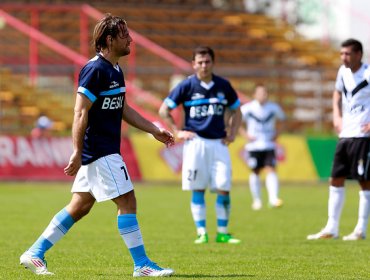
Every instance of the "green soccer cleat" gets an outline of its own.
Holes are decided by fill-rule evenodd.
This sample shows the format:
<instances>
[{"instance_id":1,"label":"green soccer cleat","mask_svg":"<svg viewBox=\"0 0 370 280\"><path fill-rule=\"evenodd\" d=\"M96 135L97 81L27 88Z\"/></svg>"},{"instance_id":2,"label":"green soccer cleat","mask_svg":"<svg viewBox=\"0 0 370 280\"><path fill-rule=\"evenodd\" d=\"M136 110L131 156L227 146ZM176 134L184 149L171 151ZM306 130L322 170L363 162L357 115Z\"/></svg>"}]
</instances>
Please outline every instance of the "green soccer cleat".
<instances>
[{"instance_id":1,"label":"green soccer cleat","mask_svg":"<svg viewBox=\"0 0 370 280\"><path fill-rule=\"evenodd\" d=\"M224 243L233 244L237 244L241 243L241 240L236 238L235 238L230 234L217 233L216 240L217 243Z\"/></svg>"},{"instance_id":2,"label":"green soccer cleat","mask_svg":"<svg viewBox=\"0 0 370 280\"><path fill-rule=\"evenodd\" d=\"M196 244L204 244L208 243L208 234L206 233L204 234L202 234L198 235L197 239L193 242Z\"/></svg>"}]
</instances>

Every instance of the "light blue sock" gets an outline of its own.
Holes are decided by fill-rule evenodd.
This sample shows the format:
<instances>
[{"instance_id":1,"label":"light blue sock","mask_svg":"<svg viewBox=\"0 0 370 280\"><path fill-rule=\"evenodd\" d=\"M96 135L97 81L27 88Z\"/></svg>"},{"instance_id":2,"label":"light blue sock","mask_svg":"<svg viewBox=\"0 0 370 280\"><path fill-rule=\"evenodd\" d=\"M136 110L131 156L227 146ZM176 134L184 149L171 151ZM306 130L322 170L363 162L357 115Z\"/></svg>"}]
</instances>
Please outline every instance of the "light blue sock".
<instances>
[{"instance_id":1,"label":"light blue sock","mask_svg":"<svg viewBox=\"0 0 370 280\"><path fill-rule=\"evenodd\" d=\"M205 193L203 192L197 192L193 191L192 193L191 208L192 215L197 229L197 233L198 235L205 234L206 232L206 210L205 199L204 197Z\"/></svg>"},{"instance_id":2,"label":"light blue sock","mask_svg":"<svg viewBox=\"0 0 370 280\"><path fill-rule=\"evenodd\" d=\"M218 194L217 197L216 202L216 206L217 226L217 232L222 233L228 233L227 226L228 226L230 210L230 196L229 194L225 195Z\"/></svg>"},{"instance_id":3,"label":"light blue sock","mask_svg":"<svg viewBox=\"0 0 370 280\"><path fill-rule=\"evenodd\" d=\"M63 209L54 216L50 223L39 238L37 240L30 248L28 251L31 252L32 256L36 256L40 258L44 258L44 254L58 241L65 235L75 222L71 216L64 207Z\"/></svg>"},{"instance_id":4,"label":"light blue sock","mask_svg":"<svg viewBox=\"0 0 370 280\"><path fill-rule=\"evenodd\" d=\"M136 214L124 214L122 215L118 215L117 219L118 227L119 232L129 250L134 262L134 266L142 266L146 264L146 263L150 261L146 254L141 233L139 226L137 221Z\"/></svg>"}]
</instances>

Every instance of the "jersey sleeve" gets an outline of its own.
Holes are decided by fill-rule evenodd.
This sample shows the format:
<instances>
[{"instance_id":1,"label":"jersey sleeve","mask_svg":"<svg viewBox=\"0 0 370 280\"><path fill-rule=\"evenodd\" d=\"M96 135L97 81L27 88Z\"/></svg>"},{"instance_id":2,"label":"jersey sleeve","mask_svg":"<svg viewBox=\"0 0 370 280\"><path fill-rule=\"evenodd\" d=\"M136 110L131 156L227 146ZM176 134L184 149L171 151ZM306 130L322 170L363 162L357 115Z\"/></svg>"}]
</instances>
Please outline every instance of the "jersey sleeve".
<instances>
[{"instance_id":1,"label":"jersey sleeve","mask_svg":"<svg viewBox=\"0 0 370 280\"><path fill-rule=\"evenodd\" d=\"M229 82L227 82L227 91L228 107L232 110L236 110L241 105L240 101L236 92Z\"/></svg>"},{"instance_id":2,"label":"jersey sleeve","mask_svg":"<svg viewBox=\"0 0 370 280\"><path fill-rule=\"evenodd\" d=\"M240 107L240 108L242 116L242 120L246 122L248 119L249 109L250 105L249 107L248 103L245 104Z\"/></svg>"},{"instance_id":3,"label":"jersey sleeve","mask_svg":"<svg viewBox=\"0 0 370 280\"><path fill-rule=\"evenodd\" d=\"M343 92L344 89L344 85L342 72L344 68L342 67L344 66L341 66L338 71L335 84L335 89L340 92Z\"/></svg>"},{"instance_id":4,"label":"jersey sleeve","mask_svg":"<svg viewBox=\"0 0 370 280\"><path fill-rule=\"evenodd\" d=\"M92 103L95 102L98 97L99 93L100 83L98 82L99 72L95 67L91 67L90 65L86 65L81 71L79 77L79 85L77 91L77 92L82 94L86 96Z\"/></svg>"},{"instance_id":5,"label":"jersey sleeve","mask_svg":"<svg viewBox=\"0 0 370 280\"><path fill-rule=\"evenodd\" d=\"M188 90L190 86L190 84L188 80L184 80L184 81L177 85L164 100L165 104L171 109L173 109L180 105L184 100L184 96L185 94Z\"/></svg>"},{"instance_id":6,"label":"jersey sleeve","mask_svg":"<svg viewBox=\"0 0 370 280\"><path fill-rule=\"evenodd\" d=\"M370 83L370 68L367 68L364 72L364 80L366 80L369 85Z\"/></svg>"},{"instance_id":7,"label":"jersey sleeve","mask_svg":"<svg viewBox=\"0 0 370 280\"><path fill-rule=\"evenodd\" d=\"M280 120L285 120L286 117L284 112L281 107L277 104L275 104L275 106L276 118Z\"/></svg>"}]
</instances>

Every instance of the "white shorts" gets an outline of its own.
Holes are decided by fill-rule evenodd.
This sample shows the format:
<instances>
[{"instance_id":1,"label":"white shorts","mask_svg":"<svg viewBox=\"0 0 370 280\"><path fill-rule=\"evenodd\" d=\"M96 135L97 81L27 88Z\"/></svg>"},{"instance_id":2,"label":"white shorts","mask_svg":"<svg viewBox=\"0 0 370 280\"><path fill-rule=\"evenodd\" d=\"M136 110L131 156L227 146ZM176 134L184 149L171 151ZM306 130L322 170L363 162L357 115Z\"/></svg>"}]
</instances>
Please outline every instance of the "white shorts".
<instances>
[{"instance_id":1,"label":"white shorts","mask_svg":"<svg viewBox=\"0 0 370 280\"><path fill-rule=\"evenodd\" d=\"M183 190L205 190L209 186L212 191L221 190L226 191L230 191L231 185L231 162L228 147L221 142L221 139L207 139L197 136L191 140L185 141L183 151L182 182L182 186Z\"/></svg>"},{"instance_id":2,"label":"white shorts","mask_svg":"<svg viewBox=\"0 0 370 280\"><path fill-rule=\"evenodd\" d=\"M99 159L87 165L83 165L79 170L74 181L71 192L90 192L96 200L98 202L109 200L113 199L134 189L128 173L126 165L123 161L122 157L118 154L112 154L107 156L99 158Z\"/></svg>"}]
</instances>

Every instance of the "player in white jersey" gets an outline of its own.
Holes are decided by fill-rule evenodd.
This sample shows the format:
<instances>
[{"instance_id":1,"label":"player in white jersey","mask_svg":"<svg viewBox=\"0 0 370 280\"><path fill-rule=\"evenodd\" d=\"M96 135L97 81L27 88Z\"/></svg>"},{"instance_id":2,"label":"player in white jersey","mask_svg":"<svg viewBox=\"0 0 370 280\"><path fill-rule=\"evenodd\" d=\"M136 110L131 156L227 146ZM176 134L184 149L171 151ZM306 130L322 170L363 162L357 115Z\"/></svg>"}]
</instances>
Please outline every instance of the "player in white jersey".
<instances>
[{"instance_id":1,"label":"player in white jersey","mask_svg":"<svg viewBox=\"0 0 370 280\"><path fill-rule=\"evenodd\" d=\"M346 241L365 239L370 208L370 106L369 65L362 63L363 50L360 42L354 39L348 39L342 43L340 55L343 64L339 69L333 95L333 123L336 130L339 134L339 139L336 148L330 181L328 207L328 218L326 226L318 233L306 236L308 240L339 238L339 224L345 196L344 182L347 177L358 181L361 188L359 195L358 221L352 233L342 238Z\"/></svg>"},{"instance_id":2,"label":"player in white jersey","mask_svg":"<svg viewBox=\"0 0 370 280\"><path fill-rule=\"evenodd\" d=\"M182 184L183 190L192 191L191 210L196 227L198 237L195 241L196 244L208 243L208 236L206 228L206 218L205 191L208 185L212 191L217 193L216 205L217 227L216 243L240 243L240 241L229 234L228 229L230 210L231 168L231 161L227 145L234 141L241 120L240 103L237 94L228 81L212 73L214 62L214 51L208 47L199 47L194 50L192 64L196 74L187 78L173 89L160 108L160 115L171 127L178 138L184 140L182 175ZM184 126L180 130L176 125L171 115L170 111L181 104L183 106L185 115Z\"/></svg>"},{"instance_id":3,"label":"player in white jersey","mask_svg":"<svg viewBox=\"0 0 370 280\"><path fill-rule=\"evenodd\" d=\"M282 200L278 198L279 188L279 182L276 170L276 157L275 152L276 144L275 142L278 136L278 132L276 128L276 120L285 120L285 115L280 106L276 103L268 100L268 93L264 85L257 85L254 92L254 100L245 104L241 108L242 118L246 126L241 126L239 130L242 136L244 136L248 141L245 147L248 165L252 171L249 177L249 185L253 201L252 206L253 211L262 209L261 190L261 186L260 173L262 169L266 169L266 187L268 194L269 202L269 206L274 208L282 206Z\"/></svg>"},{"instance_id":4,"label":"player in white jersey","mask_svg":"<svg viewBox=\"0 0 370 280\"><path fill-rule=\"evenodd\" d=\"M117 205L117 223L118 231L129 251L134 263L133 277L142 277L146 276L155 277L172 275L174 270L160 267L149 259L146 253L136 214L136 200L133 186L126 166L120 153L120 145L122 120L135 127L153 135L155 139L167 145L172 145L174 141L172 134L166 130L159 128L139 114L126 103L126 90L123 72L118 64L119 58L130 54L130 44L132 40L126 23L122 18L108 14L95 25L93 36L93 41L97 55L84 66L79 75L79 85L75 103L72 133L73 151L68 164L63 171L69 176L76 176L72 189L72 197L70 203L58 213L54 217L41 235L25 253L20 258L21 265L38 275L50 275L45 259L45 253L67 234L73 225L89 213L95 202L111 200ZM77 267L79 262L74 262Z\"/></svg>"}]
</instances>

